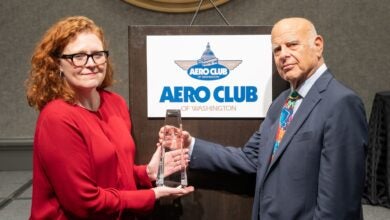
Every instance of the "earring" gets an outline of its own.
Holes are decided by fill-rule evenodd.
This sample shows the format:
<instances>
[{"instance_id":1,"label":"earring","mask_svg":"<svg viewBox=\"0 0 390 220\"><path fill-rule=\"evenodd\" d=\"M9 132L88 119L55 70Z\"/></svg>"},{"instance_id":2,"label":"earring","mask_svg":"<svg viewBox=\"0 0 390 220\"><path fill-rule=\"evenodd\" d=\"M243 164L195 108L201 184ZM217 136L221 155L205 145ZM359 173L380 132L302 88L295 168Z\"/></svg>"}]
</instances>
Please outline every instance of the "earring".
<instances>
[{"instance_id":1,"label":"earring","mask_svg":"<svg viewBox=\"0 0 390 220\"><path fill-rule=\"evenodd\" d=\"M64 73L61 71L59 71L59 75L61 79L62 78L64 77Z\"/></svg>"}]
</instances>

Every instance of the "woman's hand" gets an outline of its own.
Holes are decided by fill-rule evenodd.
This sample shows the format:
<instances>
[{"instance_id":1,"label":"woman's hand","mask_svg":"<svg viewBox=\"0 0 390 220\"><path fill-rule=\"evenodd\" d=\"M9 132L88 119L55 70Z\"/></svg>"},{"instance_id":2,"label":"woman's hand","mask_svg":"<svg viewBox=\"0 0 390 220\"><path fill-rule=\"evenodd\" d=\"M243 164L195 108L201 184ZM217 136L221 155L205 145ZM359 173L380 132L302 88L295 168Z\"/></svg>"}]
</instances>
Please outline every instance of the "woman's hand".
<instances>
[{"instance_id":1,"label":"woman's hand","mask_svg":"<svg viewBox=\"0 0 390 220\"><path fill-rule=\"evenodd\" d=\"M194 187L193 186L183 187L185 188L179 187L181 186L175 188L171 187L162 186L160 187L151 188L154 192L157 200L158 199L162 197L174 197L174 198L189 194L190 193L194 191Z\"/></svg>"},{"instance_id":2,"label":"woman's hand","mask_svg":"<svg viewBox=\"0 0 390 220\"><path fill-rule=\"evenodd\" d=\"M183 166L184 170L187 166L189 161L188 149L176 149L178 150L174 150L167 152L165 152L164 165L164 176L168 176L182 169ZM146 169L150 180L153 181L157 179L157 176L158 170L161 154L161 146L158 142L157 147L157 148L150 161Z\"/></svg>"}]
</instances>

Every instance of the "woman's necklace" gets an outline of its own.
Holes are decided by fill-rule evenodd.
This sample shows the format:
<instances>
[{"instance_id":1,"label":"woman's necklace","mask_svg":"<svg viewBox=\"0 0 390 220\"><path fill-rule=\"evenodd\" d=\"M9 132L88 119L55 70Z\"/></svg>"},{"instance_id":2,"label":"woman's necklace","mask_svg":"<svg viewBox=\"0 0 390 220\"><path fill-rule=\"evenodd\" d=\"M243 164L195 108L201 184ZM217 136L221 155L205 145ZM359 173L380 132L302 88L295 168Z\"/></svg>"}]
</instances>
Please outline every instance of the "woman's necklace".
<instances>
[{"instance_id":1,"label":"woman's necklace","mask_svg":"<svg viewBox=\"0 0 390 220\"><path fill-rule=\"evenodd\" d=\"M82 108L87 110L95 112L99 109L100 105L100 96L98 96L98 98L96 102L96 105L93 101L91 102L85 102L87 103L91 103L88 107L84 106L80 101L77 101L76 104L77 105Z\"/></svg>"}]
</instances>

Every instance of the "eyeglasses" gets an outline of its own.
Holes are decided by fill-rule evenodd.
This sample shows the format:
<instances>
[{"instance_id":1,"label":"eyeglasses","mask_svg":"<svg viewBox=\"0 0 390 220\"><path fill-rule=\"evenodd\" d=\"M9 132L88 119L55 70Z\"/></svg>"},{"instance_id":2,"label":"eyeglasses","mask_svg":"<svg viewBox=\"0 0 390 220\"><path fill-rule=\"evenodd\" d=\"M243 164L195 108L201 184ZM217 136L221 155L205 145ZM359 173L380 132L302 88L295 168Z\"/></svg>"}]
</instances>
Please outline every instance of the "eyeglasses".
<instances>
[{"instance_id":1,"label":"eyeglasses","mask_svg":"<svg viewBox=\"0 0 390 220\"><path fill-rule=\"evenodd\" d=\"M66 59L70 59L70 60L75 67L84 67L87 63L89 58L91 57L93 61L96 65L100 65L106 63L107 61L107 57L109 56L109 52L107 51L98 51L90 54L82 53L68 54L64 54L59 57L59 58Z\"/></svg>"}]
</instances>

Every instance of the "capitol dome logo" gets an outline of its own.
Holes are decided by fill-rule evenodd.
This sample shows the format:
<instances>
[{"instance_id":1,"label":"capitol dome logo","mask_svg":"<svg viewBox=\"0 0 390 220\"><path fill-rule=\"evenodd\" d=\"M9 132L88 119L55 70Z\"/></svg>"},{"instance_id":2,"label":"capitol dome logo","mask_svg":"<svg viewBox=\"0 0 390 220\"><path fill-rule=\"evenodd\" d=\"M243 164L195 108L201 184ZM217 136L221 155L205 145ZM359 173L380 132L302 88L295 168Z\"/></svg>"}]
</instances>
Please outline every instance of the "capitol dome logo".
<instances>
[{"instance_id":1,"label":"capitol dome logo","mask_svg":"<svg viewBox=\"0 0 390 220\"><path fill-rule=\"evenodd\" d=\"M194 79L203 80L218 80L224 78L229 75L230 71L237 67L238 65L242 63L242 60L219 60L214 54L210 47L210 44L208 43L205 50L202 55L200 59L196 60L176 60L175 63L184 70L186 70L188 75Z\"/></svg>"}]
</instances>

